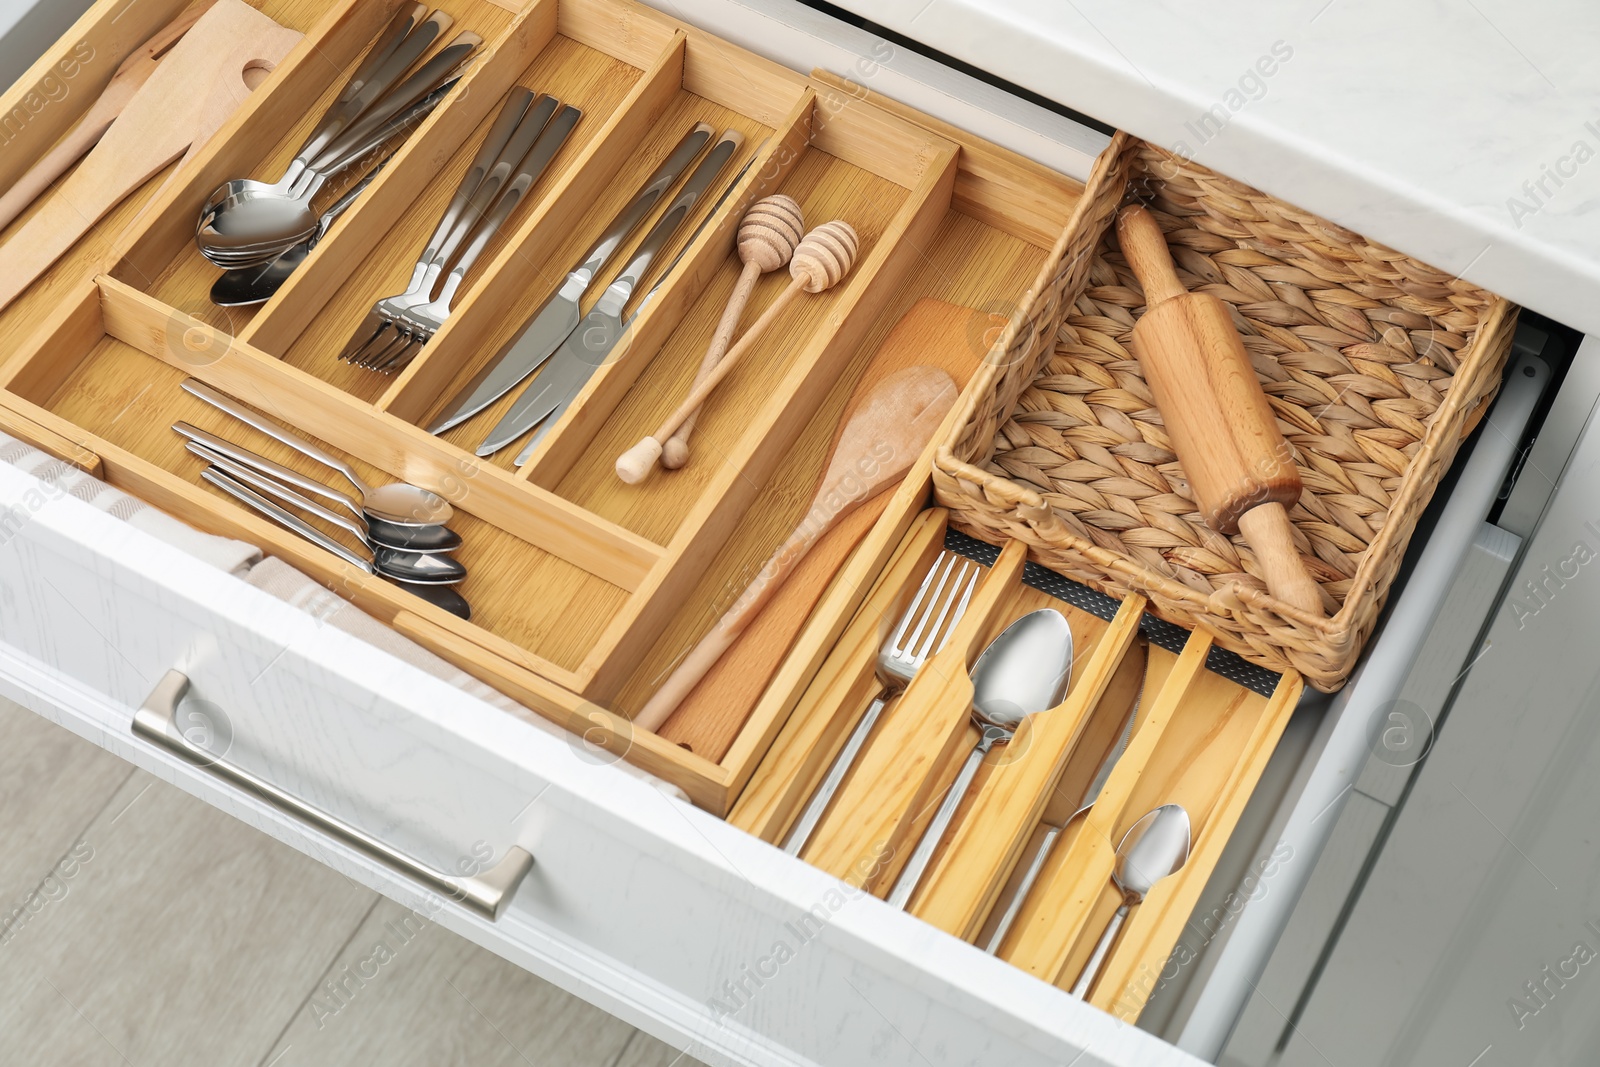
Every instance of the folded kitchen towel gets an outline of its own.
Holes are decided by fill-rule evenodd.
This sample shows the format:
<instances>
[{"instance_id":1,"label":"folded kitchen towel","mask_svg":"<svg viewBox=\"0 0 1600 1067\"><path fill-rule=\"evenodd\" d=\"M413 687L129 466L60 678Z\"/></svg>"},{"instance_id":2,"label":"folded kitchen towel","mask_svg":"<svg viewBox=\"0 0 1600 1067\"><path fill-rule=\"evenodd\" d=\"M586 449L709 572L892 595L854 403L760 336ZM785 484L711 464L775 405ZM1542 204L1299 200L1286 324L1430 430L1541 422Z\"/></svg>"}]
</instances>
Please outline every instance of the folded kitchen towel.
<instances>
[{"instance_id":1,"label":"folded kitchen towel","mask_svg":"<svg viewBox=\"0 0 1600 1067\"><path fill-rule=\"evenodd\" d=\"M680 788L612 756L608 752L590 749L583 741L385 625L283 561L270 556L250 571L247 581L259 589L346 632L526 722L571 744L584 759L612 762L623 771L649 783L665 794L688 802L688 795Z\"/></svg>"},{"instance_id":2,"label":"folded kitchen towel","mask_svg":"<svg viewBox=\"0 0 1600 1067\"><path fill-rule=\"evenodd\" d=\"M0 461L18 468L47 484L54 493L71 495L125 522L223 570L241 576L262 559L262 550L248 543L202 532L64 462L0 432Z\"/></svg>"}]
</instances>

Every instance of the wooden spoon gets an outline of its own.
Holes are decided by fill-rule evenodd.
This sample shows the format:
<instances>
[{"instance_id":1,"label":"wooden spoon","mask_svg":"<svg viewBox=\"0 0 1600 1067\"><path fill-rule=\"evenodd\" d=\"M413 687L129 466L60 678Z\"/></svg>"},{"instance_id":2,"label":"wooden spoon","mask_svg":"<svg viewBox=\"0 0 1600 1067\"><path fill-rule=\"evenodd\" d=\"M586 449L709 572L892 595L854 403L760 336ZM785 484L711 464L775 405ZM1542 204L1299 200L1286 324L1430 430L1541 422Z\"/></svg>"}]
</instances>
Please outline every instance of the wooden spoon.
<instances>
[{"instance_id":1,"label":"wooden spoon","mask_svg":"<svg viewBox=\"0 0 1600 1067\"><path fill-rule=\"evenodd\" d=\"M205 142L250 93L246 70L277 65L302 38L301 33L283 27L240 0L218 0L167 54L78 167L0 249L0 308L4 308L74 245L113 207L191 149Z\"/></svg>"},{"instance_id":2,"label":"wooden spoon","mask_svg":"<svg viewBox=\"0 0 1600 1067\"><path fill-rule=\"evenodd\" d=\"M0 197L0 230L8 225L75 162L95 145L139 89L157 69L160 60L216 1L203 0L186 10L131 53L115 70L108 84L75 126Z\"/></svg>"},{"instance_id":3,"label":"wooden spoon","mask_svg":"<svg viewBox=\"0 0 1600 1067\"><path fill-rule=\"evenodd\" d=\"M825 472L804 517L727 612L700 641L634 719L635 725L654 731L664 724L679 704L755 618L820 537L852 511L899 481L915 463L955 402L959 390L948 372L932 367L920 366L903 369L880 382L845 419Z\"/></svg>"},{"instance_id":4,"label":"wooden spoon","mask_svg":"<svg viewBox=\"0 0 1600 1067\"><path fill-rule=\"evenodd\" d=\"M663 737L713 761L721 761L738 735L833 580L887 506L892 494L885 492L862 504L822 536L757 617L688 695L660 732ZM852 395L841 407L846 412L888 376L913 365L932 365L947 371L961 388L976 371L986 351L985 334L998 323L986 313L926 297L911 307L889 332L870 359ZM661 668L646 667L639 675L650 678Z\"/></svg>"}]
</instances>

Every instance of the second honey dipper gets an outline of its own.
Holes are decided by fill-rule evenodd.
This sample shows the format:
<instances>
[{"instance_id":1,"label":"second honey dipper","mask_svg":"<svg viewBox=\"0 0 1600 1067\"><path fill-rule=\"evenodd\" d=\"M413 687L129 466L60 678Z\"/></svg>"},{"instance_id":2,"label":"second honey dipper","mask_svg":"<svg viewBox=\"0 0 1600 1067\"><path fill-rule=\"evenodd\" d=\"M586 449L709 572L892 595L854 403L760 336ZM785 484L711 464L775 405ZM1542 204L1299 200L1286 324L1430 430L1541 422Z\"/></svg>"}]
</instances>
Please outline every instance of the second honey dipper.
<instances>
[{"instance_id":1,"label":"second honey dipper","mask_svg":"<svg viewBox=\"0 0 1600 1067\"><path fill-rule=\"evenodd\" d=\"M781 193L759 200L745 215L738 230L737 249L743 268L690 389L699 386L723 358L731 344L740 319L761 276L788 265L805 232L802 209L792 198ZM660 463L668 469L680 469L688 460L688 441L700 411L696 408L664 444Z\"/></svg>"},{"instance_id":2,"label":"second honey dipper","mask_svg":"<svg viewBox=\"0 0 1600 1067\"><path fill-rule=\"evenodd\" d=\"M1161 229L1146 207L1131 204L1119 213L1117 229L1122 252L1145 291L1146 309L1134 328L1132 346L1159 409L1202 516L1210 527L1226 535L1241 532L1258 558L1268 590L1285 603L1310 615L1323 615L1320 591L1299 557L1286 507L1298 501L1303 488L1291 449L1277 428L1276 419L1226 307L1213 295L1188 292L1178 278Z\"/></svg>"}]
</instances>

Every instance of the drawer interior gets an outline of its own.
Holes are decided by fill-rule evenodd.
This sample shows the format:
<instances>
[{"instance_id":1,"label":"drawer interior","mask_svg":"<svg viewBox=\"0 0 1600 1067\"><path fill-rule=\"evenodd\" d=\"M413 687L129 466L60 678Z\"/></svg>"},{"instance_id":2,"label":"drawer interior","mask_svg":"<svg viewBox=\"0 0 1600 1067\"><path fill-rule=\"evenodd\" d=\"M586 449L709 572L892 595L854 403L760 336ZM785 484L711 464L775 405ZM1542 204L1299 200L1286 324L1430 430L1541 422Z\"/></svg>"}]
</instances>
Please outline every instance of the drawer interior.
<instances>
[{"instance_id":1,"label":"drawer interior","mask_svg":"<svg viewBox=\"0 0 1600 1067\"><path fill-rule=\"evenodd\" d=\"M810 508L839 424L898 324L922 313L949 324L944 367L963 386L1039 288L1083 189L1076 183L827 73L792 73L628 0L445 0L453 27L484 37L476 62L276 295L255 310L220 310L206 299L217 273L192 243L197 208L222 180L281 172L394 7L355 0L263 0L262 10L308 36L195 159L146 188L95 231L96 260L76 251L0 317L28 340L0 366L2 425L201 529L257 543L459 667L594 743L682 786L698 804L779 845L877 691L876 654L937 556L961 553L982 577L950 647L886 712L801 856L877 895L887 895L977 737L961 687L978 651L1023 613L1052 607L1068 620L1075 650L1070 688L981 765L907 910L953 935L986 946L1065 789L1082 787L1085 753L1108 742L1137 703L1127 748L1086 817L1066 825L996 952L1039 978L1070 988L1120 898L1110 881L1117 840L1154 805L1183 804L1194 831L1190 858L1133 912L1090 999L1126 1019L1136 1018L1300 692L1296 675L1247 686L1220 674L1210 639L1156 622L1137 596L1119 603L1025 564L1021 543L989 547L952 533L931 500L931 443L901 482L823 538L779 594L790 622L753 626L658 732L633 727L632 718ZM546 299L692 123L744 135L701 212L665 248L635 296L626 344L596 373L529 464L514 466L515 447L481 460L472 450L516 393L440 437L424 428ZM366 482L412 481L452 500L473 620L463 621L260 517L210 485L172 425L183 420L326 483L323 468L183 391L193 377L342 456ZM337 358L376 298L404 289L416 257L512 85L549 93L584 110L575 132L470 273L447 323L399 374L374 374ZM745 207L778 191L797 200L810 226L844 218L862 239L854 271L832 290L793 303L706 407L689 466L627 486L614 475L614 461L685 396L741 267L733 242ZM107 6L93 33L119 58L184 6L180 0L144 0L122 34ZM789 279L781 270L759 281L745 323L775 301ZM647 219L589 290L587 309L650 227ZM37 131L24 146L36 156L50 141Z\"/></svg>"},{"instance_id":2,"label":"drawer interior","mask_svg":"<svg viewBox=\"0 0 1600 1067\"><path fill-rule=\"evenodd\" d=\"M996 333L1034 280L1081 189L1076 183L836 79L790 72L626 0L443 3L456 20L440 44L467 30L485 38L474 65L272 299L251 314L209 307L205 295L218 272L197 253L192 236L197 206L226 178L277 174L387 18L390 5L304 2L278 11L308 38L245 103L214 141L153 196L98 275L30 309L34 338L0 369L0 401L20 423L93 456L108 480L206 529L260 543L475 676L677 783L712 811L728 811L813 670L928 493L920 474L818 552L789 588L796 620L739 648L659 732L633 730L629 719L806 511L846 405L896 322L923 299L985 310ZM533 461L517 469L514 448L482 460L471 450L512 398L439 437L423 429L440 406L519 330L694 121L745 136L700 210L664 250L639 290L660 286L632 321L623 355L600 368ZM345 457L368 482L411 481L452 499L473 620L466 623L260 518L198 478L203 466L170 426L184 420L312 477L338 479L182 391L192 376ZM403 372L387 377L339 363L338 353L377 295L403 289L413 260L511 85L552 93L585 110L574 134L472 271L446 324ZM733 242L745 206L779 191L796 199L811 226L844 218L862 238L854 270L831 290L793 302L706 407L688 467L625 486L612 471L616 456L657 424L684 396L741 267ZM993 337L976 329L952 373L962 382L976 371ZM744 321L753 321L788 284L785 270L759 281ZM588 292L588 307L652 224L647 218Z\"/></svg>"},{"instance_id":3,"label":"drawer interior","mask_svg":"<svg viewBox=\"0 0 1600 1067\"><path fill-rule=\"evenodd\" d=\"M1074 649L1070 686L1060 704L1025 719L1009 744L998 745L979 767L906 907L911 913L1065 989L1073 987L1123 896L1112 881L1117 847L1134 823L1160 805L1180 804L1189 819L1191 844L1186 861L1132 910L1089 997L1091 1003L1132 1022L1142 1009L1303 689L1298 675L1275 676L1147 614L1141 597L1118 602L1032 565L1024 566L1020 542L999 551L948 529L946 512L934 508L915 519L879 581L806 690L729 817L734 824L781 847L870 702L883 691L876 657L930 572L956 554L988 564L966 612L941 652L888 705L801 851L802 858L879 896L889 895L980 733L967 714L971 684L949 698L945 679L965 677L979 652L1012 622L1040 608L1060 611L1071 628ZM1062 828L1003 932L1001 922L1052 825ZM1087 797L1094 773L1128 721L1127 745L1096 796ZM1093 801L1086 815L1070 817L1085 798Z\"/></svg>"}]
</instances>

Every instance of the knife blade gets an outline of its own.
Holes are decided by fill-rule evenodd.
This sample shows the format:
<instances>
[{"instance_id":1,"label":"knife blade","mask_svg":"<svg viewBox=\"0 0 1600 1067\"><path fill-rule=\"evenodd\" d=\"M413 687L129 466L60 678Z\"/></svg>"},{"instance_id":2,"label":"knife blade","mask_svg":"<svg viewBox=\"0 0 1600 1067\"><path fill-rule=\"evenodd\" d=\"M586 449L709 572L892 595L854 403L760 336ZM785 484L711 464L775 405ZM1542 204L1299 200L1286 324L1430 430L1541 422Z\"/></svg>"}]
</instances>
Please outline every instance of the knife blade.
<instances>
[{"instance_id":1,"label":"knife blade","mask_svg":"<svg viewBox=\"0 0 1600 1067\"><path fill-rule=\"evenodd\" d=\"M1128 649L1101 698L1098 710L1127 709L1116 714L1095 714L1075 746L1047 804L1041 821L1047 830L1026 866L1019 865L1020 878L1014 873L1010 884L1002 890L1002 899L1008 900L1004 910L991 920L979 941L991 955L1001 947L1064 828L1093 804L1130 741L1142 700L1144 683L1148 668L1148 640L1140 633Z\"/></svg>"},{"instance_id":2,"label":"knife blade","mask_svg":"<svg viewBox=\"0 0 1600 1067\"><path fill-rule=\"evenodd\" d=\"M429 433L440 434L479 414L540 367L577 327L582 317L580 301L604 266L706 147L716 130L704 122L695 124L627 206L525 327L496 354L446 407L446 413L428 427Z\"/></svg>"},{"instance_id":3,"label":"knife blade","mask_svg":"<svg viewBox=\"0 0 1600 1067\"><path fill-rule=\"evenodd\" d=\"M571 403L598 367L614 358L614 351L627 329L622 317L626 306L660 252L687 221L694 208L743 144L743 136L734 130L726 131L696 168L678 194L642 242L632 260L607 289L591 311L563 343L553 359L521 395L476 451L479 456L490 455L520 438L526 431L542 423L517 461L522 465Z\"/></svg>"}]
</instances>

